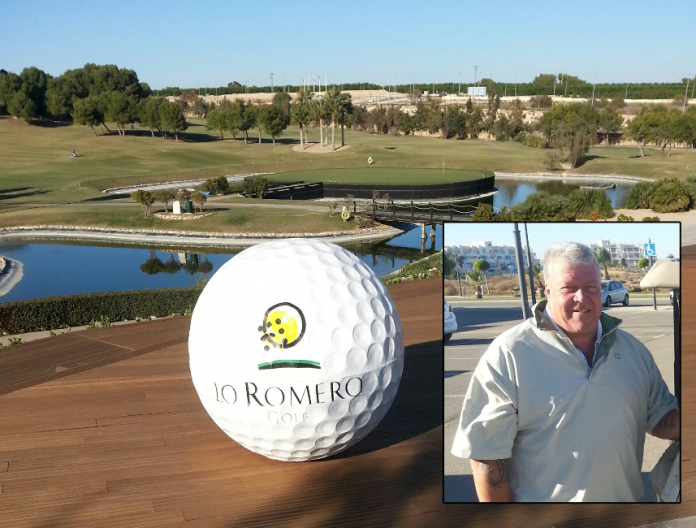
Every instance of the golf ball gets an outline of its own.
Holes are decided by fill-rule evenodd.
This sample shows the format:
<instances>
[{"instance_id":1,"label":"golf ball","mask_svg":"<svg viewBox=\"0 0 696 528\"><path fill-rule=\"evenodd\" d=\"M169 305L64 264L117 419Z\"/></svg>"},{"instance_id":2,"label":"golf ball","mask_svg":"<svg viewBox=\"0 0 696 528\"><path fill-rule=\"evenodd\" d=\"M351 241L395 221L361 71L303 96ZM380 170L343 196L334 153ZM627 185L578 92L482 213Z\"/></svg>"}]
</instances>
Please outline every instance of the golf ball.
<instances>
[{"instance_id":1,"label":"golf ball","mask_svg":"<svg viewBox=\"0 0 696 528\"><path fill-rule=\"evenodd\" d=\"M261 244L242 251L218 270L205 287L193 312L189 337L190 368L195 388L206 411L221 429L244 447L273 459L288 461L307 461L331 456L356 443L370 432L386 414L396 394L403 370L403 337L401 323L390 295L371 269L350 252L327 242L309 239L289 239Z\"/></svg>"}]
</instances>

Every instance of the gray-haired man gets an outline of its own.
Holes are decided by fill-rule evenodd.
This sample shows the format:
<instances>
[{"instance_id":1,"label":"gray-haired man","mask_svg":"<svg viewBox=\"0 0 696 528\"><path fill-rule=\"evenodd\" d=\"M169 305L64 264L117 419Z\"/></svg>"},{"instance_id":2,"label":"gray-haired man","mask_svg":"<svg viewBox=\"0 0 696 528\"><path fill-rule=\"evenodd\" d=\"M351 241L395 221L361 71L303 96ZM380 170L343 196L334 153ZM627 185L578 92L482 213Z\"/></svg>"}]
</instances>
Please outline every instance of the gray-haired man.
<instances>
[{"instance_id":1,"label":"gray-haired man","mask_svg":"<svg viewBox=\"0 0 696 528\"><path fill-rule=\"evenodd\" d=\"M544 260L547 301L538 302L533 309L534 317L505 332L493 341L476 368L467 392L452 450L453 455L471 459L474 480L480 501L639 501L643 494L641 471L645 432L660 438L679 440L680 420L676 398L670 394L650 353L636 338L617 328L622 321L601 312L601 269L589 247L574 243L561 243L549 249Z\"/></svg>"}]
</instances>

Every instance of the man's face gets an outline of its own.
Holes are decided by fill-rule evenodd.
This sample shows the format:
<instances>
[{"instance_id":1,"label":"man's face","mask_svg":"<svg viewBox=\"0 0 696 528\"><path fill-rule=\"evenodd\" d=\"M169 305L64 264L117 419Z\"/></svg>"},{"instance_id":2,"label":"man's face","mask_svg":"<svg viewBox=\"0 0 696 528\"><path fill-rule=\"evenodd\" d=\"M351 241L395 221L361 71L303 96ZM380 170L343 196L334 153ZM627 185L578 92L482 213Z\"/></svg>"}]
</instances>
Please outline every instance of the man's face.
<instances>
[{"instance_id":1,"label":"man's face","mask_svg":"<svg viewBox=\"0 0 696 528\"><path fill-rule=\"evenodd\" d=\"M550 279L546 284L546 293L548 300L548 311L556 323L572 340L574 336L591 337L596 334L598 320L601 314L601 291L600 276L596 267L590 264L575 265L565 260L558 259L550 261Z\"/></svg>"}]
</instances>

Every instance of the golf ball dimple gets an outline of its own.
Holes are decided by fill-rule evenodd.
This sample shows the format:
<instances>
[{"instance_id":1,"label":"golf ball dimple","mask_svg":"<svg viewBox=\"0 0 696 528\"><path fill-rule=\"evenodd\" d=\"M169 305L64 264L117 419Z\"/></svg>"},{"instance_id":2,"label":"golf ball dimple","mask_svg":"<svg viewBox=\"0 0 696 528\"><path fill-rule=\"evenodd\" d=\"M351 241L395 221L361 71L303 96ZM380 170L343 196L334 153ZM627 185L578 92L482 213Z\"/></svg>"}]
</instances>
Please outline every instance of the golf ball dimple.
<instances>
[{"instance_id":1,"label":"golf ball dimple","mask_svg":"<svg viewBox=\"0 0 696 528\"><path fill-rule=\"evenodd\" d=\"M220 428L246 448L273 459L289 461L306 461L333 455L351 446L367 435L385 415L396 394L403 369L404 354L401 323L391 297L369 267L348 251L327 242L305 239L290 239L257 245L240 253L219 269L203 291L193 313L189 338L190 367L194 385L205 409Z\"/></svg>"}]
</instances>

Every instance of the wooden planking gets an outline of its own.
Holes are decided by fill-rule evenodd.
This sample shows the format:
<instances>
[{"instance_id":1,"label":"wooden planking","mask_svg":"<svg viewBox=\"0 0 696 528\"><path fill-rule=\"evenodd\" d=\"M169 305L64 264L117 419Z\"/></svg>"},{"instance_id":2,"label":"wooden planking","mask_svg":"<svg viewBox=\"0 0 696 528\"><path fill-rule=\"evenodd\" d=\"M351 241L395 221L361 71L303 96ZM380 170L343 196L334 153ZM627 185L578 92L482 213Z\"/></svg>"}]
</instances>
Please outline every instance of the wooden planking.
<instances>
[{"instance_id":1,"label":"wooden planking","mask_svg":"<svg viewBox=\"0 0 696 528\"><path fill-rule=\"evenodd\" d=\"M110 360L0 396L0 479L0 526L164 526L180 528L255 526L421 526L462 525L478 527L625 527L696 514L696 465L684 462L684 504L661 507L634 505L454 505L442 503L443 439L442 414L442 292L439 280L426 280L389 287L404 325L406 362L400 389L389 413L371 434L340 456L311 463L279 463L247 451L226 436L205 413L191 383L185 334L189 330L182 318L90 331L88 341L96 343ZM69 345L62 352L34 350L35 358L69 356ZM684 402L696 400L685 378ZM684 453L694 451L696 443L685 442ZM684 418L684 427L696 427L696 420ZM695 306L684 308L685 314L696 313ZM696 344L696 329L690 339Z\"/></svg>"}]
</instances>

